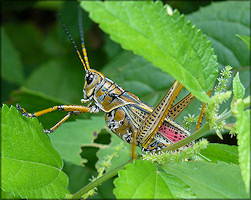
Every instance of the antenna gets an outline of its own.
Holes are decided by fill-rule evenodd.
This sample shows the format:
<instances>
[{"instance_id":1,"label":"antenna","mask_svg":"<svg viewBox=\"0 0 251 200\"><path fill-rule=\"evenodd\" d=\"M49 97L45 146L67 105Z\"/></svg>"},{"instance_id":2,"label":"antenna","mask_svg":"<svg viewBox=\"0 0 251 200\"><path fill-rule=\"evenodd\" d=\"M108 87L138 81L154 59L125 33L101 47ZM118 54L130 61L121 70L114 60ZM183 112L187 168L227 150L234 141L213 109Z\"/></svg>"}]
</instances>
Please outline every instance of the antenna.
<instances>
[{"instance_id":1,"label":"antenna","mask_svg":"<svg viewBox=\"0 0 251 200\"><path fill-rule=\"evenodd\" d=\"M82 14L82 10L80 6L78 6L78 22L80 34L81 39L81 43L84 43L84 33L83 29Z\"/></svg>"},{"instance_id":2,"label":"antenna","mask_svg":"<svg viewBox=\"0 0 251 200\"><path fill-rule=\"evenodd\" d=\"M86 66L87 69L90 69L90 67L87 54L86 47L85 49L84 36L83 26L82 17L82 9L79 5L78 8L78 18L79 28L81 40L82 51L84 56L84 59Z\"/></svg>"},{"instance_id":3,"label":"antenna","mask_svg":"<svg viewBox=\"0 0 251 200\"><path fill-rule=\"evenodd\" d=\"M65 23L63 22L61 14L59 12L58 16L62 26L63 26L64 29L71 41L74 47L79 58L81 62L84 67L84 70L87 71L88 71L88 69L78 49L70 33L66 27Z\"/></svg>"}]
</instances>

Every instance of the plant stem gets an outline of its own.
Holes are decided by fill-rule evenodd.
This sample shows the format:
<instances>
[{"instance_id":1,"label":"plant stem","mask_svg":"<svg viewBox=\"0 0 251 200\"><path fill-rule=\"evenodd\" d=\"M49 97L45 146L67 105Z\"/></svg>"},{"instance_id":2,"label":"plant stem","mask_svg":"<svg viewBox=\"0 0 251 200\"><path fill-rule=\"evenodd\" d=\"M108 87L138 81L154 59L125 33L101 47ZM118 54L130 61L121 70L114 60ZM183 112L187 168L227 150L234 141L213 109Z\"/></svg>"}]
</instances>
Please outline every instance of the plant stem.
<instances>
[{"instance_id":1,"label":"plant stem","mask_svg":"<svg viewBox=\"0 0 251 200\"><path fill-rule=\"evenodd\" d=\"M130 160L128 161L122 165L108 172L93 182L89 183L89 184L82 188L71 197L71 199L79 199L86 193L92 189L100 185L106 181L117 175L119 170L124 169L126 164L127 164L132 161Z\"/></svg>"}]
</instances>

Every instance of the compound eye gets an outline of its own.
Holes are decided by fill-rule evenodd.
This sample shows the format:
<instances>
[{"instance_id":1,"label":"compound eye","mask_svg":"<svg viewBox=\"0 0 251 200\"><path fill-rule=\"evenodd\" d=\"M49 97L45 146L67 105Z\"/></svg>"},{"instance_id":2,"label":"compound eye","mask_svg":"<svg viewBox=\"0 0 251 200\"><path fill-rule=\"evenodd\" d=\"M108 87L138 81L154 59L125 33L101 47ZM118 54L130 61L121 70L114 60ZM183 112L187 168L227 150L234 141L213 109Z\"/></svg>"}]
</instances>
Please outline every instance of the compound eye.
<instances>
[{"instance_id":1,"label":"compound eye","mask_svg":"<svg viewBox=\"0 0 251 200\"><path fill-rule=\"evenodd\" d=\"M88 85L92 83L94 76L93 74L89 74L88 76L87 74L86 80Z\"/></svg>"}]
</instances>

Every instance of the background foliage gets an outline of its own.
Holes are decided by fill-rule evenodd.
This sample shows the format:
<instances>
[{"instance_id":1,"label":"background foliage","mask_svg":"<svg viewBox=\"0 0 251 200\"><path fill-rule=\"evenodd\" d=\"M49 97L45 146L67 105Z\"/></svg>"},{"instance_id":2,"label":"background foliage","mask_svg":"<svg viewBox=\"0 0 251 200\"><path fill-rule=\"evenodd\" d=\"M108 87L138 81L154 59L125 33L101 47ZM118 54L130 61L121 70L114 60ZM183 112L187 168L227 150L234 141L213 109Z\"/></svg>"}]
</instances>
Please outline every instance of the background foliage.
<instances>
[{"instance_id":1,"label":"background foliage","mask_svg":"<svg viewBox=\"0 0 251 200\"><path fill-rule=\"evenodd\" d=\"M77 2L59 2L34 1L26 2L6 2L2 3L3 15L1 29L2 58L1 63L1 101L9 106L19 103L31 113L54 105L67 104L79 104L82 97L82 89L84 82L84 73L70 41L57 19L57 13L60 12L64 21L76 43L80 44L77 19ZM17 155L22 154L26 156L17 168L2 174L6 177L15 170L22 169L20 179L33 169L35 177L53 176L36 173L36 170L41 170L40 166L43 155L50 152L57 161L54 167L44 165L52 170L52 174L59 173L61 178L57 184L66 188L68 182L67 190L72 194L88 183L90 178L97 175L96 169L101 166L106 157L114 152L117 145L121 146L118 157L112 160L112 166L108 171L130 159L130 146L122 142L108 132L104 122L103 114L74 116L54 133L50 135L50 140L41 130L41 126L36 119L32 120L21 118L21 114L16 112L14 108L4 107L1 111L12 116L3 119L18 127L8 132L17 132L12 136L19 146L11 146L14 154L2 148L2 156L13 158ZM172 164L166 165L160 170L154 165L147 162L139 161L127 166L126 171L119 172L119 178L113 183L112 179L98 187L98 193L91 198L134 198L139 197L160 198L158 191L167 190L169 197L184 198L202 197L209 198L236 198L247 197L241 177L238 165L238 149L229 144L237 144L236 139L225 133L222 142L213 132L206 137L212 143L225 143L229 145L212 144L202 153L215 163L203 163L199 164L187 162L178 165ZM223 2L219 3L201 2L201 4L186 2L170 2L173 7L186 14L186 19L190 19L192 23L199 27L211 42L221 70L226 65L231 65L233 69L233 78L238 70L240 79L246 90L244 98L250 93L250 54L244 42L234 35L250 35L250 26L249 5L244 2ZM164 73L142 57L123 49L105 33L88 17L88 13L84 11L83 18L86 44L91 67L101 71L111 79L121 86L140 97L140 99L154 106L158 103L174 80L169 74ZM13 190L16 186L16 180L8 180L7 186L2 193L2 198L26 198L41 197L48 198L54 195L60 198L64 194L68 193L65 189L58 190L55 194L43 191L30 194ZM149 170L149 181L156 184L148 187L157 187L156 193L144 193L146 186L141 184L138 193L123 193L123 188L134 188L140 179L136 176L145 169ZM52 126L63 117L65 113L55 112L39 118L44 128L48 128ZM182 124L182 117L188 113L198 114L199 100L194 100L176 121ZM20 135L19 131L26 126L22 123L15 125L15 119L28 120L30 131ZM31 135L38 138L38 145L29 146L29 139ZM128 183L124 182L123 176L135 176L135 180ZM39 149L39 144L44 143L50 150ZM215 191L210 190L210 186L216 184L219 190ZM32 123L40 126L40 130L34 130ZM230 101L222 106L222 110L230 106ZM217 173L204 179L199 179L216 171ZM28 155L33 152L40 156L34 158ZM222 183L228 183L226 190L222 190ZM179 99L189 92L183 90L180 95ZM121 45L127 50L131 47ZM144 56L140 51L140 46L137 53ZM228 84L227 88L231 90L232 86ZM27 148L27 152L18 152ZM41 187L32 184L32 188ZM128 45L132 45L134 41L130 41ZM196 189L199 184L204 186ZM91 10L90 5L85 8ZM231 175L224 173L231 171ZM133 170L134 165L138 171ZM105 24L101 29L106 29ZM115 41L117 36L112 36ZM101 19L93 17L97 21ZM114 184L116 188L113 193Z\"/></svg>"}]
</instances>

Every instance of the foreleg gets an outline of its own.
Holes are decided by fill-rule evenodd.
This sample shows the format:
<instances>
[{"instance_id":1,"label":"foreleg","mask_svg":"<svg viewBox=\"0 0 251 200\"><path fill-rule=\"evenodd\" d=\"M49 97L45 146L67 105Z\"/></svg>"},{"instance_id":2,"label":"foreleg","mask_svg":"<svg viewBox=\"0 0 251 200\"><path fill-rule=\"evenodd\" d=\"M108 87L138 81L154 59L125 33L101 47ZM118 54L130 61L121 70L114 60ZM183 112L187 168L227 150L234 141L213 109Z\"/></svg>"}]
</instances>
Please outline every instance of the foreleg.
<instances>
[{"instance_id":1,"label":"foreleg","mask_svg":"<svg viewBox=\"0 0 251 200\"><path fill-rule=\"evenodd\" d=\"M79 105L64 105L54 106L50 108L45 109L34 113L27 113L25 109L23 108L18 104L16 106L18 110L20 110L24 116L32 118L33 117L38 117L42 115L46 114L53 111L59 110L64 111L68 111L68 114L56 124L51 128L47 130L45 128L44 131L46 133L50 133L54 131L64 122L73 114L76 115L86 112L92 113L93 112L98 112L100 111L96 108L98 107L90 107Z\"/></svg>"}]
</instances>

